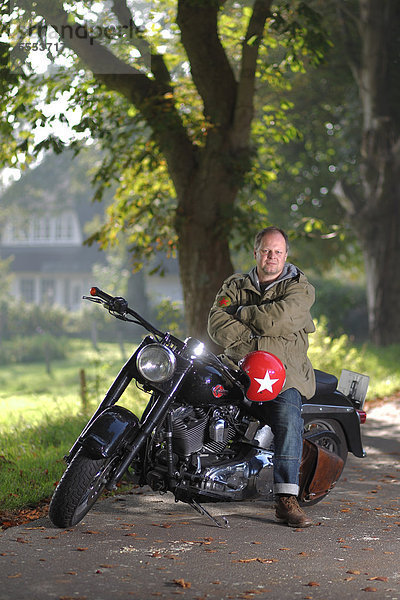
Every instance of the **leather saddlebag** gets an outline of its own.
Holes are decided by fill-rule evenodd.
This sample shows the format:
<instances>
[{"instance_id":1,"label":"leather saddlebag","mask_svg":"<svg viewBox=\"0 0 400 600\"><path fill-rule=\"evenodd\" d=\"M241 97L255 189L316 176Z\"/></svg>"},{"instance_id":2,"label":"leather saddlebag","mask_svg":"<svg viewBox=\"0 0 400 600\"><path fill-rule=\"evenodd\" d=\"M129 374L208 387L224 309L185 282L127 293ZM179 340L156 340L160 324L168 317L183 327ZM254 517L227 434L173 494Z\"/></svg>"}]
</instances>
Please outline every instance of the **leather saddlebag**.
<instances>
[{"instance_id":1,"label":"leather saddlebag","mask_svg":"<svg viewBox=\"0 0 400 600\"><path fill-rule=\"evenodd\" d=\"M342 458L310 440L303 439L303 451L300 471L299 484L300 488L299 497L300 501L313 501L327 494L333 487L339 478L344 468L344 462Z\"/></svg>"}]
</instances>

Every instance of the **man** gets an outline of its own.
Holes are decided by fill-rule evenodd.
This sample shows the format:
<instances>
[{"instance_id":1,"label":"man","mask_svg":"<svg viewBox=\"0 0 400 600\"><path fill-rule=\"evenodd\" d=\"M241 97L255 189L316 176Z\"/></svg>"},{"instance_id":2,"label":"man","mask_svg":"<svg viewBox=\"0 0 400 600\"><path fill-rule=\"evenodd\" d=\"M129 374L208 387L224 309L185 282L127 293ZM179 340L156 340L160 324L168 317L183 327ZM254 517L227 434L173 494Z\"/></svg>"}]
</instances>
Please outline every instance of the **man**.
<instances>
[{"instance_id":1,"label":"man","mask_svg":"<svg viewBox=\"0 0 400 600\"><path fill-rule=\"evenodd\" d=\"M276 518L293 527L306 527L313 524L300 507L297 498L299 491L299 473L302 451L303 421L301 415L302 397L311 398L315 392L315 377L313 368L307 356L308 344L308 334L316 330L309 311L315 299L314 289L305 276L297 267L286 261L289 249L288 238L284 231L276 227L267 227L256 235L254 246L255 267L247 274L234 274L226 280L217 295L209 315L208 332L213 341L224 348L223 361L237 369L238 362L248 353L255 350L264 350L277 356L285 366L286 380L284 387L276 399L259 405L259 418L270 425L274 435L274 493L276 497Z\"/></svg>"}]
</instances>

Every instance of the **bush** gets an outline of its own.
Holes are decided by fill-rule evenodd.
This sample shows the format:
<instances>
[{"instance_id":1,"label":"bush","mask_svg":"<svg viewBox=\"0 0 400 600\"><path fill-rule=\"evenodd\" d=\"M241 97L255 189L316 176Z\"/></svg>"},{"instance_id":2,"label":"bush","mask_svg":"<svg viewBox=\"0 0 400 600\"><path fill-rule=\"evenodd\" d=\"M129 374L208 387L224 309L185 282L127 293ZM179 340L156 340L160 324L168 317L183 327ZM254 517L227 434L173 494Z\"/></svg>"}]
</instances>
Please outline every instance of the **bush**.
<instances>
[{"instance_id":1,"label":"bush","mask_svg":"<svg viewBox=\"0 0 400 600\"><path fill-rule=\"evenodd\" d=\"M342 368L358 372L363 368L363 357L362 352L358 351L355 347L351 346L348 336L344 334L336 338L330 336L328 332L328 323L326 317L321 317L319 321L315 321L316 332L309 337L310 345L308 355L314 368L320 370L333 374L339 378Z\"/></svg>"},{"instance_id":2,"label":"bush","mask_svg":"<svg viewBox=\"0 0 400 600\"><path fill-rule=\"evenodd\" d=\"M312 283L316 290L316 300L312 310L313 317L319 321L322 317L326 317L326 325L329 335L336 337L345 334L356 341L363 342L367 340L368 334L368 317L365 286L359 282L345 281L336 277L326 279L312 278Z\"/></svg>"},{"instance_id":3,"label":"bush","mask_svg":"<svg viewBox=\"0 0 400 600\"><path fill-rule=\"evenodd\" d=\"M11 340L6 340L0 343L0 363L5 364L28 363L35 363L42 362L49 365L52 360L65 358L67 350L67 342L65 338L52 336L47 334L37 334L29 337L19 336L15 337Z\"/></svg>"}]
</instances>

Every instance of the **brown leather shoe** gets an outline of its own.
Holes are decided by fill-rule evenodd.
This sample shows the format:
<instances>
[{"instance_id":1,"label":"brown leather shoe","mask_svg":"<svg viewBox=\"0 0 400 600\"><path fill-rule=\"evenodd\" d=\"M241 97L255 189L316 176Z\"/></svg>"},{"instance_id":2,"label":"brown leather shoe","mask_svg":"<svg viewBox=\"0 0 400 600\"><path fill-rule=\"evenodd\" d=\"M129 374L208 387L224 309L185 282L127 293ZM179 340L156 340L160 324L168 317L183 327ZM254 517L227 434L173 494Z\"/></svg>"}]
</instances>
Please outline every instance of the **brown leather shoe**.
<instances>
[{"instance_id":1,"label":"brown leather shoe","mask_svg":"<svg viewBox=\"0 0 400 600\"><path fill-rule=\"evenodd\" d=\"M286 522L288 526L303 528L313 525L313 522L307 517L305 513L300 507L296 496L279 496L276 503L276 517L278 521Z\"/></svg>"}]
</instances>

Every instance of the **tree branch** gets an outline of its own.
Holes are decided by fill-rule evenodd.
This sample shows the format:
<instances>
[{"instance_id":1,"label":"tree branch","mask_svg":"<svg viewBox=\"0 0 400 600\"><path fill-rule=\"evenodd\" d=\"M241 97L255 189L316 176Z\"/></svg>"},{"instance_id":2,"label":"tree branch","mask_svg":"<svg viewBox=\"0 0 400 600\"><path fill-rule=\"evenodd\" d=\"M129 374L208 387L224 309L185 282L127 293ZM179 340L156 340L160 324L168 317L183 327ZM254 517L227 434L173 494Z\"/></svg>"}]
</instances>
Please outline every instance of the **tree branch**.
<instances>
[{"instance_id":1,"label":"tree branch","mask_svg":"<svg viewBox=\"0 0 400 600\"><path fill-rule=\"evenodd\" d=\"M273 0L255 0L252 14L248 26L245 38L243 43L241 67L236 104L232 139L234 144L238 148L247 146L250 130L251 123L254 115L254 104L255 78L260 44L263 36L266 19L270 13L270 7Z\"/></svg>"},{"instance_id":2,"label":"tree branch","mask_svg":"<svg viewBox=\"0 0 400 600\"><path fill-rule=\"evenodd\" d=\"M353 217L363 208L363 204L357 196L355 192L355 188L348 185L344 182L340 180L337 180L332 189L333 194L335 195L338 201L345 211L349 217Z\"/></svg>"},{"instance_id":3,"label":"tree branch","mask_svg":"<svg viewBox=\"0 0 400 600\"><path fill-rule=\"evenodd\" d=\"M141 52L142 56L149 55L151 61L150 66L152 73L159 84L166 86L166 91L173 91L170 85L171 77L162 55L155 53L148 41L143 38L139 27L135 23L131 12L125 0L113 0L113 11L122 27L129 28L133 25L135 29L136 37L131 41L132 45L138 49Z\"/></svg>"},{"instance_id":4,"label":"tree branch","mask_svg":"<svg viewBox=\"0 0 400 600\"><path fill-rule=\"evenodd\" d=\"M219 10L218 2L214 0L203 0L199 2L191 0L178 0L177 22L181 31L181 39L190 63L193 80L203 101L205 116L218 126L225 126L232 121L235 102L237 85L232 69L218 35L217 19Z\"/></svg>"},{"instance_id":5,"label":"tree branch","mask_svg":"<svg viewBox=\"0 0 400 600\"><path fill-rule=\"evenodd\" d=\"M65 43L82 61L93 73L96 79L104 84L108 89L118 92L136 107L153 131L155 138L169 165L169 169L178 195L184 191L196 161L194 147L189 138L174 104L172 94L167 93L164 82L160 85L159 81L150 79L145 73L141 72L117 57L107 48L91 37L85 25L71 24L68 13L64 11L59 2L55 0L36 0L35 11L43 17L49 25L53 26Z\"/></svg>"}]
</instances>

